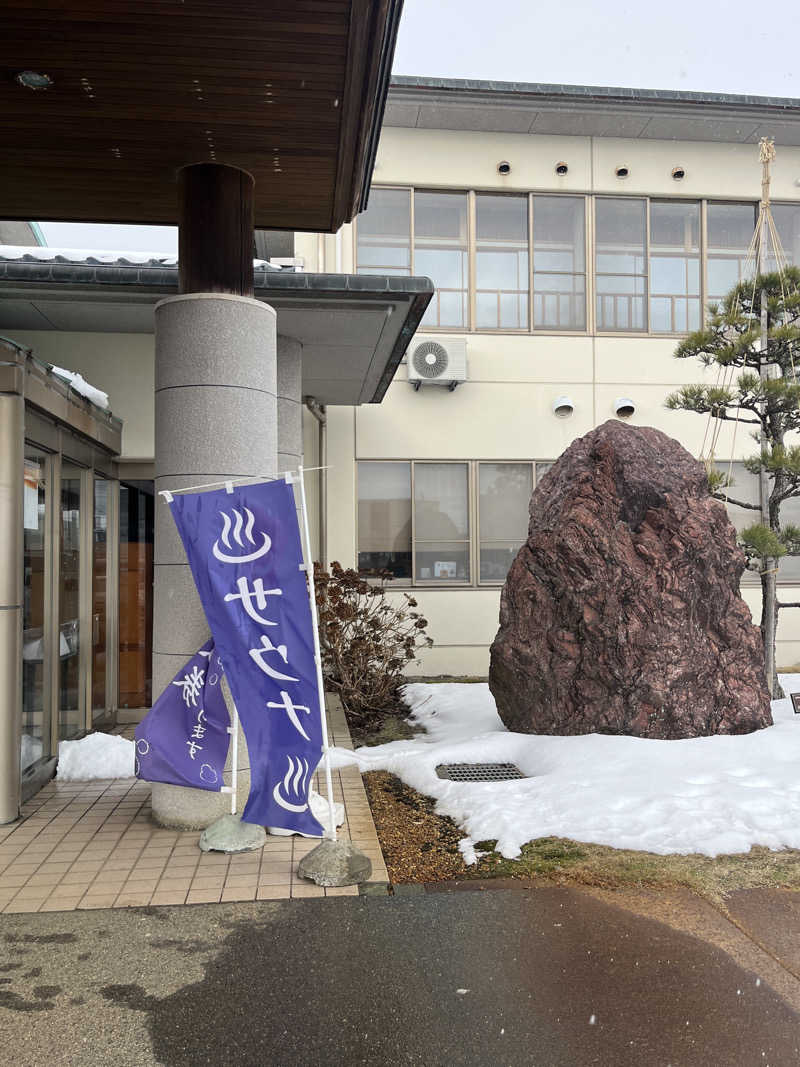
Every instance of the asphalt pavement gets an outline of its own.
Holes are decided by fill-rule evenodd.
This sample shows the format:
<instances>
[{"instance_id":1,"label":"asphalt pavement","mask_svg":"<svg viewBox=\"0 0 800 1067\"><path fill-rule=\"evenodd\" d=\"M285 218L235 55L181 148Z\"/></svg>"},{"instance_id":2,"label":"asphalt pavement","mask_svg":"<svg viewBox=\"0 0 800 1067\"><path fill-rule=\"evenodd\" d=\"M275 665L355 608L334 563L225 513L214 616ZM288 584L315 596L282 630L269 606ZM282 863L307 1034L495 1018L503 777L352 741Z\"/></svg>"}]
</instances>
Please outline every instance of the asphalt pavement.
<instances>
[{"instance_id":1,"label":"asphalt pavement","mask_svg":"<svg viewBox=\"0 0 800 1067\"><path fill-rule=\"evenodd\" d=\"M401 895L3 916L0 920L0 1056L4 1063L42 1067L250 1065L289 1067L296 1065L504 1065L508 1067L650 1067L787 1067L800 1064L800 908L793 893L735 897L728 914L686 893L605 894L574 889L474 889L470 891L415 892ZM775 922L765 919L773 901Z\"/></svg>"}]
</instances>

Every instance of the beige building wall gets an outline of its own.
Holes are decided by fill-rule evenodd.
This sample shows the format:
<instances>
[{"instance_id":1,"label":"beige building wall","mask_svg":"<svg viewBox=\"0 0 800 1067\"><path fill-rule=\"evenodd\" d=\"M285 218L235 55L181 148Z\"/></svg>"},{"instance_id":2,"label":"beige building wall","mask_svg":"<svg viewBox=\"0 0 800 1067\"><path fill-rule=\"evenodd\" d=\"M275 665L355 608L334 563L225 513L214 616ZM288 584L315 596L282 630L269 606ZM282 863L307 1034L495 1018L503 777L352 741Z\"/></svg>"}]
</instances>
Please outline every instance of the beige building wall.
<instances>
[{"instance_id":1,"label":"beige building wall","mask_svg":"<svg viewBox=\"0 0 800 1067\"><path fill-rule=\"evenodd\" d=\"M152 460L154 456L154 339L152 334L90 333L15 330L13 339L31 348L38 359L81 374L87 382L108 394L110 407L114 414L123 420L122 460Z\"/></svg>"},{"instance_id":2,"label":"beige building wall","mask_svg":"<svg viewBox=\"0 0 800 1067\"><path fill-rule=\"evenodd\" d=\"M423 387L416 393L408 383L406 366L401 366L381 405L328 411L329 492L327 514L329 557L352 567L357 561L357 461L382 459L553 460L572 440L614 416L614 401L629 396L637 406L631 424L653 426L678 439L693 455L700 452L707 421L703 416L666 410L665 395L687 381L713 380L715 372L704 373L695 363L673 358L679 337L614 335L512 334L497 332L430 331L435 338L467 337L468 381L452 392L440 387ZM760 195L760 170L756 145L623 140L384 128L374 178L375 185L410 185L424 189L495 190L754 200ZM414 592L436 644L409 673L486 676L489 648L497 627L500 588L416 588ZM354 226L345 226L337 236L305 240L306 270L355 271ZM800 148L781 148L774 169L774 199L799 200ZM800 610L782 611L778 637L778 661L782 666L800 661ZM723 428L717 455L741 458L753 453L754 445L745 428ZM558 419L551 410L554 399L567 394L575 408L569 419ZM742 590L757 622L760 614L760 589L751 585ZM782 599L800 600L800 589L781 586ZM553 169L560 160L569 163L568 175L558 179ZM499 160L512 162L508 178L496 173ZM614 169L624 163L629 169L628 179L616 179ZM684 168L686 177L679 184L670 175L676 166Z\"/></svg>"}]
</instances>

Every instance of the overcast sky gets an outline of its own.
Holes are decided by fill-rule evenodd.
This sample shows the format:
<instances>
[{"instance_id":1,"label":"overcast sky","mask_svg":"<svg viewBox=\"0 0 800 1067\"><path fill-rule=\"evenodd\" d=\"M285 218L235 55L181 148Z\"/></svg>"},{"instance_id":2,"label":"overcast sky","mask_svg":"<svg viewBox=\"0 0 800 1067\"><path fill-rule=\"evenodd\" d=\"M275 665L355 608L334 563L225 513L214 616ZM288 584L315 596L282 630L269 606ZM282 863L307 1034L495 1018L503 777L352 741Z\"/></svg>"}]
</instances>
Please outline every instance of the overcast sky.
<instances>
[{"instance_id":1,"label":"overcast sky","mask_svg":"<svg viewBox=\"0 0 800 1067\"><path fill-rule=\"evenodd\" d=\"M768 4L735 0L670 0L656 5L645 0L552 0L548 3L531 0L405 0L394 64L395 74L725 92L794 97L800 96L800 64L798 44L798 8L796 0L773 0Z\"/></svg>"},{"instance_id":2,"label":"overcast sky","mask_svg":"<svg viewBox=\"0 0 800 1067\"><path fill-rule=\"evenodd\" d=\"M768 5L732 0L673 0L656 6L644 0L629 3L622 0L555 0L545 4L532 0L405 0L394 65L395 74L670 89L800 97L800 47L798 43L798 9L796 0L774 0ZM47 244L56 247L177 253L177 231L173 227L84 226L42 223Z\"/></svg>"}]
</instances>

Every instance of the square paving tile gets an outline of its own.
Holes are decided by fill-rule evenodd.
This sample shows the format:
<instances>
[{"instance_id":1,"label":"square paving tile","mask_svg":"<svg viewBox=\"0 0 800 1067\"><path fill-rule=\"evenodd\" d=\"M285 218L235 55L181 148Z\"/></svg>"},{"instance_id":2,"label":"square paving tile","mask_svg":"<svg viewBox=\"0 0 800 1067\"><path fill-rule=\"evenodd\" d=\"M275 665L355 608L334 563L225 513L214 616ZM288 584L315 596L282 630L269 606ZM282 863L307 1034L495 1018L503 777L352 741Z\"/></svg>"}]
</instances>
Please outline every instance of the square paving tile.
<instances>
[{"instance_id":1,"label":"square paving tile","mask_svg":"<svg viewBox=\"0 0 800 1067\"><path fill-rule=\"evenodd\" d=\"M298 860L317 846L318 841L297 836L271 836L261 851L231 856L198 851L198 833L166 830L151 822L149 785L132 779L81 783L51 782L22 807L22 821L0 829L0 912L9 913L216 902L220 900L260 900L357 895L358 887L326 890L294 877ZM334 796L345 807L347 822L338 832L344 840L352 836L373 861L373 878L387 878L360 773L354 766L333 773ZM331 707L330 731L337 744L352 748L341 708ZM316 788L324 793L323 775L315 776ZM131 736L132 727L117 732Z\"/></svg>"}]
</instances>

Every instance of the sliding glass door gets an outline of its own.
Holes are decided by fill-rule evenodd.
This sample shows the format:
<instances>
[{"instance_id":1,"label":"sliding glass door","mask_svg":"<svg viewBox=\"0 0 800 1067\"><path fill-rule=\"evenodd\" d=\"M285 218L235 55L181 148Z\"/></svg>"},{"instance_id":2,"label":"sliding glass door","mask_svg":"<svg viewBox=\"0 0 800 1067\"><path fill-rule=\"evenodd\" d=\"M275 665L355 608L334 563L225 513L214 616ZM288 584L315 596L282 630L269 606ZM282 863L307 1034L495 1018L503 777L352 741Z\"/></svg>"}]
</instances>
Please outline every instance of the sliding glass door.
<instances>
[{"instance_id":1,"label":"sliding glass door","mask_svg":"<svg viewBox=\"0 0 800 1067\"><path fill-rule=\"evenodd\" d=\"M60 498L59 587L58 591L59 607L59 673L59 740L70 739L85 729L85 717L82 713L81 658L81 616L82 588L81 555L83 547L81 543L82 494L83 474L82 469L67 461L63 461L61 467Z\"/></svg>"},{"instance_id":2,"label":"sliding glass door","mask_svg":"<svg viewBox=\"0 0 800 1067\"><path fill-rule=\"evenodd\" d=\"M50 579L50 571L48 526L50 521L49 491L51 458L48 454L32 446L26 446L24 476L24 538L23 664L22 725L20 759L23 773L39 760L51 754L51 721L47 680L47 652L49 643L46 622L47 592Z\"/></svg>"}]
</instances>

